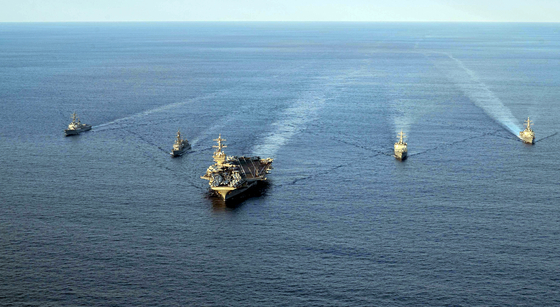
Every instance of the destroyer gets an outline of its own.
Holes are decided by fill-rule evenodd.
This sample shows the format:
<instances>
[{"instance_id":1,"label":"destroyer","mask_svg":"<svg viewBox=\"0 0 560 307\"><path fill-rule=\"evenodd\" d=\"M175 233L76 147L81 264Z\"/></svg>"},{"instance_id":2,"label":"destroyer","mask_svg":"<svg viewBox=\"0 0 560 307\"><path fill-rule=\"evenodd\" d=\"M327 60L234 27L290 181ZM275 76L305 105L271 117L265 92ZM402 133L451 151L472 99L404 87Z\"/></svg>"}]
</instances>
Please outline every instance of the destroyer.
<instances>
[{"instance_id":1,"label":"destroyer","mask_svg":"<svg viewBox=\"0 0 560 307\"><path fill-rule=\"evenodd\" d=\"M394 144L394 157L399 160L405 160L407 157L407 143L403 142L404 133L401 131L398 135L399 141Z\"/></svg>"},{"instance_id":2,"label":"destroyer","mask_svg":"<svg viewBox=\"0 0 560 307\"><path fill-rule=\"evenodd\" d=\"M187 139L182 139L181 137L180 130L178 130L176 140L170 153L172 157L176 157L180 156L185 153L185 152L191 148L191 146L188 142Z\"/></svg>"},{"instance_id":3,"label":"destroyer","mask_svg":"<svg viewBox=\"0 0 560 307\"><path fill-rule=\"evenodd\" d=\"M266 176L272 168L273 158L261 159L260 157L228 156L221 150L227 146L222 143L226 139L222 139L220 134L219 138L214 140L219 144L212 147L217 148L212 156L216 164L209 166L205 175L201 176L202 179L209 180L209 184L211 189L221 196L224 201L242 193L254 186L260 181L266 181Z\"/></svg>"},{"instance_id":4,"label":"destroyer","mask_svg":"<svg viewBox=\"0 0 560 307\"><path fill-rule=\"evenodd\" d=\"M534 132L531 127L531 122L528 116L527 122L526 120L525 124L526 128L522 131L520 131L519 136L521 140L525 143L530 144L534 144L535 133Z\"/></svg>"},{"instance_id":5,"label":"destroyer","mask_svg":"<svg viewBox=\"0 0 560 307\"><path fill-rule=\"evenodd\" d=\"M66 136L77 135L83 131L87 131L92 129L92 125L82 124L80 121L78 117L75 112L72 115L72 122L68 125L68 129L65 129L65 134Z\"/></svg>"}]
</instances>

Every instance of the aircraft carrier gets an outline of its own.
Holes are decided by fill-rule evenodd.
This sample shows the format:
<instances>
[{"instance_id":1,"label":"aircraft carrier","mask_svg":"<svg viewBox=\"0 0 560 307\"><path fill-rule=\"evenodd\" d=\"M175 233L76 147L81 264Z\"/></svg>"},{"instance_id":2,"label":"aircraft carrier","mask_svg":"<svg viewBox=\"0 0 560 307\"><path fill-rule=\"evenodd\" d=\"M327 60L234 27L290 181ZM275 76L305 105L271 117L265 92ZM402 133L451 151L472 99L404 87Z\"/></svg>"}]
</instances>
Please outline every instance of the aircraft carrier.
<instances>
[{"instance_id":1,"label":"aircraft carrier","mask_svg":"<svg viewBox=\"0 0 560 307\"><path fill-rule=\"evenodd\" d=\"M210 189L220 196L224 201L241 194L257 184L258 182L267 180L266 176L272 168L273 158L262 159L257 156L253 157L237 156L226 156L222 148L228 147L222 143L227 140L222 139L220 134L219 138L214 140L219 144L212 147L216 148L213 157L215 163L209 167L206 172L201 178L209 181Z\"/></svg>"}]
</instances>

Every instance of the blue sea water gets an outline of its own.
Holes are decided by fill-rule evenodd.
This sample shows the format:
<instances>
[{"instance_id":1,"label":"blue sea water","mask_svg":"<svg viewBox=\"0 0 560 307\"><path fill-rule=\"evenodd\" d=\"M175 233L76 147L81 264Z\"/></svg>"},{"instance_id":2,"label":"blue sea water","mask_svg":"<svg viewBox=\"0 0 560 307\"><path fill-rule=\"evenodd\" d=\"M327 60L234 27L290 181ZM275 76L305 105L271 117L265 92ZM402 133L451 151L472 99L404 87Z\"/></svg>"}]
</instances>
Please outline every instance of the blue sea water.
<instances>
[{"instance_id":1,"label":"blue sea water","mask_svg":"<svg viewBox=\"0 0 560 307\"><path fill-rule=\"evenodd\" d=\"M560 305L560 164L555 157L560 150L559 122L560 108L560 24L359 23L34 23L30 24L0 24L0 306L176 306L456 306ZM228 204L208 196L208 182L199 178L212 162L213 141L220 133L227 141L229 155L258 155L275 159L268 183L250 197ZM194 149L182 158L171 159L169 152L179 127ZM402 163L390 156L398 130L407 134L410 158ZM93 130L75 137L62 136L74 110ZM538 141L532 146L521 143L515 136L530 115Z\"/></svg>"}]
</instances>

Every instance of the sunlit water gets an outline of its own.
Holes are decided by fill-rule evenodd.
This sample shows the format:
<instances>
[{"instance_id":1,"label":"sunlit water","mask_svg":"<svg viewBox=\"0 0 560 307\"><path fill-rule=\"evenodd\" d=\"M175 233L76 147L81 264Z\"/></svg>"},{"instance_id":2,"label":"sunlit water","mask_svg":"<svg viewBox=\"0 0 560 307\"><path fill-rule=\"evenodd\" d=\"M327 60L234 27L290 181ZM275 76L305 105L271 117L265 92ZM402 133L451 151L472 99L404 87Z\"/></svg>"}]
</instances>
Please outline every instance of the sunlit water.
<instances>
[{"instance_id":1,"label":"sunlit water","mask_svg":"<svg viewBox=\"0 0 560 307\"><path fill-rule=\"evenodd\" d=\"M0 305L94 305L317 306L560 305L560 210L558 117L560 113L560 26L552 24L483 24L181 23L107 24L0 24ZM199 178L211 163L213 139L220 134L227 140L227 155L259 155L276 159L268 185L246 198L228 205L207 196L207 181ZM94 130L69 138L62 135L73 110ZM173 160L169 154L178 128L193 144L192 152ZM402 163L391 157L397 131L407 134L410 158ZM530 115L538 138L534 147L521 143L515 135Z\"/></svg>"}]
</instances>

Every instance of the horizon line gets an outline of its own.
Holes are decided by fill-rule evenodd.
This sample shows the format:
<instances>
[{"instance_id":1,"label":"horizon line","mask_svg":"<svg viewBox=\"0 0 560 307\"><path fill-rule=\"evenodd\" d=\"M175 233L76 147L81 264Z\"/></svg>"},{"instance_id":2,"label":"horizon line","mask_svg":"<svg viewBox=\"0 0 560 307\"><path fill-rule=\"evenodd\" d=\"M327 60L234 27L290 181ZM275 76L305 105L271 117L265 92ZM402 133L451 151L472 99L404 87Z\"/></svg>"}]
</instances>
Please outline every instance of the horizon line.
<instances>
[{"instance_id":1,"label":"horizon line","mask_svg":"<svg viewBox=\"0 0 560 307\"><path fill-rule=\"evenodd\" d=\"M423 20L403 21L357 21L335 20L220 20L160 20L124 20L110 21L91 20L87 21L0 21L0 24L17 23L533 23L537 24L548 23L560 23L560 21L473 21L466 20L452 21L448 20L428 21Z\"/></svg>"}]
</instances>

